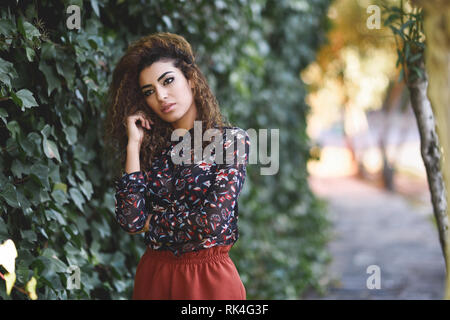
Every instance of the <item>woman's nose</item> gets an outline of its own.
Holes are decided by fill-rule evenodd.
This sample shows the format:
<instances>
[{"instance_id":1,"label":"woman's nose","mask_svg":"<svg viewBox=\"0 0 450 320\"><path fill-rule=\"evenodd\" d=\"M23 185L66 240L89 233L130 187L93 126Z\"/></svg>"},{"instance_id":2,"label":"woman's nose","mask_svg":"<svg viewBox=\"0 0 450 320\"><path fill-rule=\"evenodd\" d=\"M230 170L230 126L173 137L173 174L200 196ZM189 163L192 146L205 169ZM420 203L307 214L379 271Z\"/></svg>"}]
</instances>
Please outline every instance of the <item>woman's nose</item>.
<instances>
[{"instance_id":1,"label":"woman's nose","mask_svg":"<svg viewBox=\"0 0 450 320\"><path fill-rule=\"evenodd\" d=\"M159 101L163 102L167 96L167 90L164 88L161 87L156 89L157 91L157 96Z\"/></svg>"}]
</instances>

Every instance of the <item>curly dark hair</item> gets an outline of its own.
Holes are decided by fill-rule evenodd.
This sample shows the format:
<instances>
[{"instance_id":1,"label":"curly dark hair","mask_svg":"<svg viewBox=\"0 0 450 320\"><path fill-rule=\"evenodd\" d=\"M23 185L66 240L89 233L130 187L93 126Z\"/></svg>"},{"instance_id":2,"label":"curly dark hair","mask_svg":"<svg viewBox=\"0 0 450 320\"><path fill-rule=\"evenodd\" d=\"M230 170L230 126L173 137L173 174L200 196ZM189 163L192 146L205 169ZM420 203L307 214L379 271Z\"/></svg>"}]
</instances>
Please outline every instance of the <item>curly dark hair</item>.
<instances>
[{"instance_id":1,"label":"curly dark hair","mask_svg":"<svg viewBox=\"0 0 450 320\"><path fill-rule=\"evenodd\" d=\"M107 111L104 138L109 155L116 158L113 170L117 176L124 169L126 158L126 148L128 140L125 122L127 117L134 114L138 111L143 111L154 123L149 131L144 130L145 134L141 145L140 156L141 170L146 171L150 168L153 156L162 150L170 140L173 129L169 122L160 121L158 115L147 105L139 87L139 75L141 71L155 62L168 60L183 73L187 80L193 79L193 95L197 110L197 120L202 120L202 130L213 128L223 128L232 125L221 113L218 103L209 86L204 75L196 64L194 55L190 45L185 38L179 35L167 32L159 32L144 37L131 44L124 55L115 67L107 99ZM120 164L120 169L116 166Z\"/></svg>"}]
</instances>

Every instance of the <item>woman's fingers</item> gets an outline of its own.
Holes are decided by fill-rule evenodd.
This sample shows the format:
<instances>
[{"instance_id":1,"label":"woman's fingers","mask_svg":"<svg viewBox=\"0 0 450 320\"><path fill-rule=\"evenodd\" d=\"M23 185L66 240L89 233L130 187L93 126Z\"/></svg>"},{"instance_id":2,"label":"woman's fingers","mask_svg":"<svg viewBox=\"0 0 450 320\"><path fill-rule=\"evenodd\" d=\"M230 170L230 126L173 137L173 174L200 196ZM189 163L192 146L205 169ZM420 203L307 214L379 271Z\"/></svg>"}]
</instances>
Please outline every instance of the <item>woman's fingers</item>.
<instances>
[{"instance_id":1,"label":"woman's fingers","mask_svg":"<svg viewBox=\"0 0 450 320\"><path fill-rule=\"evenodd\" d=\"M142 121L141 122L141 126L148 129L151 129L151 127L154 123L153 121L145 116L146 115L138 111L138 113L134 115L134 122L136 122L138 120Z\"/></svg>"}]
</instances>

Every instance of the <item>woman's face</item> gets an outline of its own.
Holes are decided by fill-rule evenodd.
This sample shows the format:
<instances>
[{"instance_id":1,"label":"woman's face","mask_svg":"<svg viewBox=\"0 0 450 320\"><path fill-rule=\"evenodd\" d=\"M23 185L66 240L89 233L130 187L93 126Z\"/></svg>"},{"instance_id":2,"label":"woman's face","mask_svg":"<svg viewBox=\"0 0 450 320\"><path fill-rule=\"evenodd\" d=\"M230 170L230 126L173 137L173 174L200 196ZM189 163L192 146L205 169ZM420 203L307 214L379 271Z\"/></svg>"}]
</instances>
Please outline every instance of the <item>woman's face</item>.
<instances>
[{"instance_id":1,"label":"woman's face","mask_svg":"<svg viewBox=\"0 0 450 320\"><path fill-rule=\"evenodd\" d=\"M192 88L192 82L187 80L181 70L173 66L173 62L168 60L155 62L150 66L142 70L139 76L139 84L141 91L148 106L164 121L171 123L174 128L181 128L190 129L195 119L196 113L196 108L193 97ZM164 110L167 105L171 105L168 110Z\"/></svg>"}]
</instances>

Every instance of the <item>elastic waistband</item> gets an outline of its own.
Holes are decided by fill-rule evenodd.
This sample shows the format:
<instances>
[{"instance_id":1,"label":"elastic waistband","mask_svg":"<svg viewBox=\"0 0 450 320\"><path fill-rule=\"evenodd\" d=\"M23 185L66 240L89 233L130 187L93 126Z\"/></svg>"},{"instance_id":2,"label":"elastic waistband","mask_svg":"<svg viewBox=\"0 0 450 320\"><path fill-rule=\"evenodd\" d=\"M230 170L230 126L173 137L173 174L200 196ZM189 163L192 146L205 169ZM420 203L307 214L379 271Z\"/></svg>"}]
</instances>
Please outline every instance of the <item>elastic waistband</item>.
<instances>
[{"instance_id":1,"label":"elastic waistband","mask_svg":"<svg viewBox=\"0 0 450 320\"><path fill-rule=\"evenodd\" d=\"M208 262L215 261L219 261L225 259L229 257L228 253L232 246L233 245L220 245L209 248L203 249L193 252L189 252L185 253L180 256L175 256L173 252L169 250L155 250L149 247L147 247L145 254L146 258L149 258L155 261L162 261L166 263L185 264L195 264Z\"/></svg>"}]
</instances>

